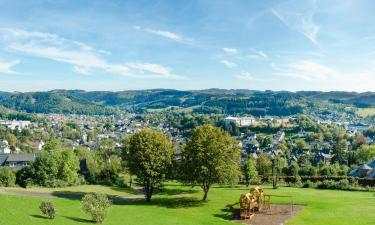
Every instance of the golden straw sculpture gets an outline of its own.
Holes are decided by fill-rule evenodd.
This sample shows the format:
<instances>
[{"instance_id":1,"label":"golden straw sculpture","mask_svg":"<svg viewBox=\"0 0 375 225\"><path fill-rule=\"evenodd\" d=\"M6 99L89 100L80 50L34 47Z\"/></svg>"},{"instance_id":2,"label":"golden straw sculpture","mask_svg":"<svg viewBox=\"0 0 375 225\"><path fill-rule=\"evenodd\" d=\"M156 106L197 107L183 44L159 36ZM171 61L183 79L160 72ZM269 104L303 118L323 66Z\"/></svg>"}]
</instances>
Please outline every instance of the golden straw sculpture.
<instances>
[{"instance_id":1,"label":"golden straw sculpture","mask_svg":"<svg viewBox=\"0 0 375 225\"><path fill-rule=\"evenodd\" d=\"M241 196L239 201L240 207L240 218L243 219L249 219L253 216L255 212L259 212L263 209L269 209L270 207L270 203L269 205L270 200L270 196L265 194L262 188L258 187L256 187L250 189L249 193L243 194Z\"/></svg>"}]
</instances>

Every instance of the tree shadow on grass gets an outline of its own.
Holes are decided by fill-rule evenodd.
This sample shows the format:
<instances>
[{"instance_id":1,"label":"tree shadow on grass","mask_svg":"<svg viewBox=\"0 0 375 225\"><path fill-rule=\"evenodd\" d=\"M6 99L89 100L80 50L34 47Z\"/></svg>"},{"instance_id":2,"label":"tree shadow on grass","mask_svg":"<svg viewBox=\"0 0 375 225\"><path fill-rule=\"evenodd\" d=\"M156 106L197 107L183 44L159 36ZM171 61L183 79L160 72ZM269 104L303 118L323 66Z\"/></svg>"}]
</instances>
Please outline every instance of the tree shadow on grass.
<instances>
[{"instance_id":1,"label":"tree shadow on grass","mask_svg":"<svg viewBox=\"0 0 375 225\"><path fill-rule=\"evenodd\" d=\"M221 208L221 213L214 214L214 216L225 220L233 220L237 211L240 212L237 210L233 208L227 207L222 209Z\"/></svg>"},{"instance_id":2,"label":"tree shadow on grass","mask_svg":"<svg viewBox=\"0 0 375 225\"><path fill-rule=\"evenodd\" d=\"M145 206L149 205L152 206L156 206L175 209L178 208L186 208L197 207L201 206L205 204L206 203L202 201L195 198L189 197L184 197L168 198L159 197L151 199L151 202L147 202L143 199L141 200L137 199L131 200L122 200L118 199L113 201L113 204L118 205L122 205L141 206Z\"/></svg>"},{"instance_id":3,"label":"tree shadow on grass","mask_svg":"<svg viewBox=\"0 0 375 225\"><path fill-rule=\"evenodd\" d=\"M126 187L128 188L123 188L115 186L110 186L109 188L115 191L126 193L135 195L140 193L139 192L139 191L135 189L130 188Z\"/></svg>"},{"instance_id":4,"label":"tree shadow on grass","mask_svg":"<svg viewBox=\"0 0 375 225\"><path fill-rule=\"evenodd\" d=\"M196 193L199 191L197 190L192 189L186 190L176 189L164 188L166 189L158 190L156 193L161 196L165 195L169 196L185 194L191 194Z\"/></svg>"},{"instance_id":5,"label":"tree shadow on grass","mask_svg":"<svg viewBox=\"0 0 375 225\"><path fill-rule=\"evenodd\" d=\"M130 198L114 196L108 196L114 205L125 205L142 206L151 205L169 208L182 208L197 207L205 204L205 202L192 197L158 197L161 195L159 194L153 198L151 202L147 202L142 198ZM56 197L68 199L73 200L81 200L86 193L80 192L55 191L51 194ZM193 193L189 191L187 192L178 192L181 193ZM171 192L175 193L174 191Z\"/></svg>"},{"instance_id":6,"label":"tree shadow on grass","mask_svg":"<svg viewBox=\"0 0 375 225\"><path fill-rule=\"evenodd\" d=\"M66 218L72 220L76 222L85 223L93 223L93 221L91 220L80 218L67 216L63 216Z\"/></svg>"},{"instance_id":7,"label":"tree shadow on grass","mask_svg":"<svg viewBox=\"0 0 375 225\"><path fill-rule=\"evenodd\" d=\"M33 214L34 215L30 215L30 216L35 218L48 220L49 218L44 216Z\"/></svg>"}]
</instances>

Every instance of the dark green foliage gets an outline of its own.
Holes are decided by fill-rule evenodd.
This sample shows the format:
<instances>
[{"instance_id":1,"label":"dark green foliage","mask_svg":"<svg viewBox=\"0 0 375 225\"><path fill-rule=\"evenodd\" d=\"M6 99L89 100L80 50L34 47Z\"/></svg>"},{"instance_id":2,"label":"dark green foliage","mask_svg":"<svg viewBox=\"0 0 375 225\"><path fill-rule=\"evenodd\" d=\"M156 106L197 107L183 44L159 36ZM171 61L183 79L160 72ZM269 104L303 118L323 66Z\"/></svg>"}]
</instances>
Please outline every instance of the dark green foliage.
<instances>
[{"instance_id":1,"label":"dark green foliage","mask_svg":"<svg viewBox=\"0 0 375 225\"><path fill-rule=\"evenodd\" d=\"M107 212L110 206L111 206L111 202L109 200L106 195L95 193L91 193L93 194L87 194L82 198L81 203L81 207L82 211L90 215L92 219L93 222L98 223L102 223L104 220L107 214Z\"/></svg>"},{"instance_id":2,"label":"dark green foliage","mask_svg":"<svg viewBox=\"0 0 375 225\"><path fill-rule=\"evenodd\" d=\"M316 188L317 187L317 183L311 182L313 181L307 180L309 181L304 182L302 187L305 188Z\"/></svg>"},{"instance_id":3,"label":"dark green foliage","mask_svg":"<svg viewBox=\"0 0 375 225\"><path fill-rule=\"evenodd\" d=\"M234 138L221 129L208 125L196 127L187 142L181 153L182 157L181 164L182 173L185 180L193 185L198 185L203 189L204 193L203 201L207 199L207 195L210 188L214 183L233 183L238 181L239 173L240 150Z\"/></svg>"},{"instance_id":4,"label":"dark green foliage","mask_svg":"<svg viewBox=\"0 0 375 225\"><path fill-rule=\"evenodd\" d=\"M42 213L50 219L54 219L56 216L56 210L52 201L47 200L43 200L45 201L42 201L39 207Z\"/></svg>"},{"instance_id":5,"label":"dark green foliage","mask_svg":"<svg viewBox=\"0 0 375 225\"><path fill-rule=\"evenodd\" d=\"M287 175L292 176L298 176L299 174L300 168L298 164L298 163L293 161L290 165L287 170Z\"/></svg>"},{"instance_id":6,"label":"dark green foliage","mask_svg":"<svg viewBox=\"0 0 375 225\"><path fill-rule=\"evenodd\" d=\"M78 177L79 163L78 159L72 150L58 150L60 151L42 152L29 167L25 167L17 173L17 183L21 186L26 187L29 185L34 185L50 187L57 187L73 185L77 182Z\"/></svg>"},{"instance_id":7,"label":"dark green foliage","mask_svg":"<svg viewBox=\"0 0 375 225\"><path fill-rule=\"evenodd\" d=\"M16 180L16 176L14 171L9 168L0 168L0 186L6 187L10 187L15 185Z\"/></svg>"},{"instance_id":8,"label":"dark green foliage","mask_svg":"<svg viewBox=\"0 0 375 225\"><path fill-rule=\"evenodd\" d=\"M59 113L82 114L100 115L107 114L112 114L114 110L105 106L97 104L93 102L88 101L81 97L77 97L68 93L60 93L57 91L50 92L19 93L10 95L0 100L0 104L8 108L21 111L25 111L29 113Z\"/></svg>"},{"instance_id":9,"label":"dark green foliage","mask_svg":"<svg viewBox=\"0 0 375 225\"><path fill-rule=\"evenodd\" d=\"M256 160L252 157L248 157L248 159L244 161L242 167L242 171L245 182L245 183L248 187L249 185L253 180L257 178L258 174L258 172L256 166Z\"/></svg>"},{"instance_id":10,"label":"dark green foliage","mask_svg":"<svg viewBox=\"0 0 375 225\"><path fill-rule=\"evenodd\" d=\"M146 200L150 201L155 188L159 186L164 179L168 171L171 166L175 151L173 144L163 133L149 129L145 129L129 137L124 144L123 156L127 161L127 166L129 169L130 173L136 175L137 177L142 183L144 187Z\"/></svg>"},{"instance_id":11,"label":"dark green foliage","mask_svg":"<svg viewBox=\"0 0 375 225\"><path fill-rule=\"evenodd\" d=\"M160 89L153 90L110 92L87 92L79 90L56 90L48 92L12 93L4 93L0 98L0 105L13 109L29 112L48 113L67 113L101 115L108 115L117 112L113 107L116 106L130 112L143 113L150 109L160 109L172 107L188 108L192 107L195 113L209 114L213 113L226 114L251 114L257 116L270 115L283 116L300 114L311 108L319 108L320 104L329 105L326 101L336 104L352 104L359 107L371 106L375 106L375 93L333 92L284 92L240 90L222 90L214 89L195 91L184 91Z\"/></svg>"},{"instance_id":12,"label":"dark green foliage","mask_svg":"<svg viewBox=\"0 0 375 225\"><path fill-rule=\"evenodd\" d=\"M325 180L317 185L317 188L320 189L330 189L347 190L351 190L352 188L352 187L347 179L343 179L339 181L327 180Z\"/></svg>"},{"instance_id":13,"label":"dark green foliage","mask_svg":"<svg viewBox=\"0 0 375 225\"><path fill-rule=\"evenodd\" d=\"M91 184L96 184L113 185L117 183L120 177L120 173L122 172L122 164L121 160L118 156L109 154L108 158L104 159L102 152L98 151L93 152L88 150L80 149L77 153L81 160L81 165L80 172L85 178L85 180Z\"/></svg>"}]
</instances>

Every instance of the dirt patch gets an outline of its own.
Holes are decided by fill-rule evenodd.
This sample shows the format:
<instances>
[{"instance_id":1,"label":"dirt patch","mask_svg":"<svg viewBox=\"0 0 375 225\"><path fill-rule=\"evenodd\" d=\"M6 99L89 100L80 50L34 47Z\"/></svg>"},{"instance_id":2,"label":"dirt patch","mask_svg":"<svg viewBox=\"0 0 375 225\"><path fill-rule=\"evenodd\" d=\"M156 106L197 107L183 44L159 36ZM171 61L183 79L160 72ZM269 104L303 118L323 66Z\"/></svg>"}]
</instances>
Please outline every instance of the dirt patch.
<instances>
[{"instance_id":1,"label":"dirt patch","mask_svg":"<svg viewBox=\"0 0 375 225\"><path fill-rule=\"evenodd\" d=\"M239 217L239 210L236 209L233 213L233 221L236 222L244 224L255 225L280 225L284 224L297 213L304 208L303 207L303 206L294 205L292 210L291 205L273 205L275 204L271 205L271 209L266 211L258 212L250 219L244 220L240 220Z\"/></svg>"}]
</instances>

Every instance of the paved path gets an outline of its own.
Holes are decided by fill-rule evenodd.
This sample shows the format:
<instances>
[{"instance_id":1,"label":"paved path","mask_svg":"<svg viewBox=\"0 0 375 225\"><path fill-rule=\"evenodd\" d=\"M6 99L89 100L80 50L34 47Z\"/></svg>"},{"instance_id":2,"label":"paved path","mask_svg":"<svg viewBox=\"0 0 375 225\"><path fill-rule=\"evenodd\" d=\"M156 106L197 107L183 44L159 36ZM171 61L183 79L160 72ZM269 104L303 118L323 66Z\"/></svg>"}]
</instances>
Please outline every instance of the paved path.
<instances>
[{"instance_id":1,"label":"paved path","mask_svg":"<svg viewBox=\"0 0 375 225\"><path fill-rule=\"evenodd\" d=\"M50 193L40 192L17 190L8 189L4 188L0 188L0 194L13 195L29 196L38 197L43 197L47 198L52 197L58 197L72 199L81 199L83 195L83 193L64 193L63 191L58 193ZM129 201L140 200L144 199L143 188L140 186L135 186L133 185L132 189L137 190L139 194L132 195L128 196L117 196L109 195L109 198L116 201L116 200L121 201Z\"/></svg>"}]
</instances>

